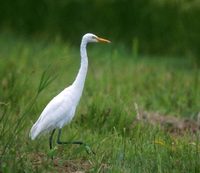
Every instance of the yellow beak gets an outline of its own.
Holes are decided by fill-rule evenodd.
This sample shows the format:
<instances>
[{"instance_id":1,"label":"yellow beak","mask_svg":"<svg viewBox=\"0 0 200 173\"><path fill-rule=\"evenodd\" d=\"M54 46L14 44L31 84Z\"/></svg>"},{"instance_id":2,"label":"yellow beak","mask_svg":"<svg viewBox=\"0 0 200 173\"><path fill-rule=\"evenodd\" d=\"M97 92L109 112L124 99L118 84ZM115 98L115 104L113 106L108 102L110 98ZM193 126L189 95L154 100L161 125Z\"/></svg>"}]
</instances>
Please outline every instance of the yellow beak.
<instances>
[{"instance_id":1,"label":"yellow beak","mask_svg":"<svg viewBox=\"0 0 200 173\"><path fill-rule=\"evenodd\" d=\"M103 38L97 37L97 41L99 42L110 43L112 42L108 40Z\"/></svg>"}]
</instances>

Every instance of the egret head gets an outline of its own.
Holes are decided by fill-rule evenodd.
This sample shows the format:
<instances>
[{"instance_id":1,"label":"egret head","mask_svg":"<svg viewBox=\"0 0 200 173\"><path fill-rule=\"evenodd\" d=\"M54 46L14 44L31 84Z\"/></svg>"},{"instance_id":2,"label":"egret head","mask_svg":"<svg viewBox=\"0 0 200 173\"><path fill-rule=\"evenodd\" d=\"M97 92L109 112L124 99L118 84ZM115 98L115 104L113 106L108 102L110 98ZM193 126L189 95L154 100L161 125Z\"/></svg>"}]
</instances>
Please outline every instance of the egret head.
<instances>
[{"instance_id":1,"label":"egret head","mask_svg":"<svg viewBox=\"0 0 200 173\"><path fill-rule=\"evenodd\" d=\"M99 37L91 33L88 33L83 36L83 40L88 43L89 42L99 42L110 43L110 41L106 39L102 38Z\"/></svg>"}]
</instances>

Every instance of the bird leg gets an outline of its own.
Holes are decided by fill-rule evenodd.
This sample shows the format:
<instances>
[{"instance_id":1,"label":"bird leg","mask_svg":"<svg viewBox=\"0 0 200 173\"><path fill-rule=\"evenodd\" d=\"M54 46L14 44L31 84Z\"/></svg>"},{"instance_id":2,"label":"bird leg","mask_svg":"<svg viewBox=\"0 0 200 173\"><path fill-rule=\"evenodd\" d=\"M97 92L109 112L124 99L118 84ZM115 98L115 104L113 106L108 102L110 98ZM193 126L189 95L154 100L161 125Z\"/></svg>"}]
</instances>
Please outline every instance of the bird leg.
<instances>
[{"instance_id":1,"label":"bird leg","mask_svg":"<svg viewBox=\"0 0 200 173\"><path fill-rule=\"evenodd\" d=\"M84 145L85 148L87 153L90 154L91 153L95 154L86 143L84 143L81 141L72 141L68 142L70 141L66 142L60 141L61 131L61 129L59 129L57 141L57 144L75 144Z\"/></svg>"},{"instance_id":2,"label":"bird leg","mask_svg":"<svg viewBox=\"0 0 200 173\"><path fill-rule=\"evenodd\" d=\"M84 143L80 141L76 141L66 142L60 141L61 131L61 129L59 129L58 133L57 144L79 144L80 145L84 144Z\"/></svg>"},{"instance_id":3,"label":"bird leg","mask_svg":"<svg viewBox=\"0 0 200 173\"><path fill-rule=\"evenodd\" d=\"M53 136L55 132L56 128L55 130L54 128L49 138L49 143L50 151L52 148L52 144Z\"/></svg>"}]
</instances>

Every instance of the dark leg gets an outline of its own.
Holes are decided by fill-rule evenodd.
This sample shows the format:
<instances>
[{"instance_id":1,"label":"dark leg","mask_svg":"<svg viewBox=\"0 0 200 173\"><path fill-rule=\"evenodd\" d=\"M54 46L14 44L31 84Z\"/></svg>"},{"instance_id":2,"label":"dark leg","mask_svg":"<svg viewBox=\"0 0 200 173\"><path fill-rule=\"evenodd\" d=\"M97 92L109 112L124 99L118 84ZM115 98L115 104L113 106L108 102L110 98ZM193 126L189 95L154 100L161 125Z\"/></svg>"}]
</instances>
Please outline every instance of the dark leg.
<instances>
[{"instance_id":1,"label":"dark leg","mask_svg":"<svg viewBox=\"0 0 200 173\"><path fill-rule=\"evenodd\" d=\"M88 145L80 141L76 141L66 142L60 141L61 131L61 129L59 129L57 141L57 144L73 144L84 145L85 148L87 153L91 153L95 154L90 148Z\"/></svg>"},{"instance_id":2,"label":"dark leg","mask_svg":"<svg viewBox=\"0 0 200 173\"><path fill-rule=\"evenodd\" d=\"M54 128L49 138L49 143L50 151L52 148L52 142L53 136L55 132L55 130Z\"/></svg>"},{"instance_id":3,"label":"dark leg","mask_svg":"<svg viewBox=\"0 0 200 173\"><path fill-rule=\"evenodd\" d=\"M77 144L81 145L85 143L82 143L84 142L78 141L64 142L60 141L61 131L61 129L59 129L57 141L57 144Z\"/></svg>"}]
</instances>

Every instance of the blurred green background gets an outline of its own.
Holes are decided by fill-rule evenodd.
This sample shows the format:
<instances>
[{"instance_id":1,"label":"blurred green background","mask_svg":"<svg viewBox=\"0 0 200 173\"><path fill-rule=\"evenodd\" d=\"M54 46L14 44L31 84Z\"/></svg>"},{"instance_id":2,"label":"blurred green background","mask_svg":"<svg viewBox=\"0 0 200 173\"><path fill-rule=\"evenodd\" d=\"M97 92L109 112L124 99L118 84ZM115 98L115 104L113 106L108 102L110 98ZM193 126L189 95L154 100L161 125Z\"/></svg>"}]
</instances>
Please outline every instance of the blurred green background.
<instances>
[{"instance_id":1,"label":"blurred green background","mask_svg":"<svg viewBox=\"0 0 200 173\"><path fill-rule=\"evenodd\" d=\"M80 41L80 37L87 32L92 32L109 38L116 44L121 44L129 50L135 49L142 54L167 54L193 56L198 57L200 50L200 0L113 0L30 0L1 0L0 11L0 26L1 30L12 31L27 36L36 37L54 38L60 36L61 39L70 41L71 44L77 45Z\"/></svg>"}]
</instances>

